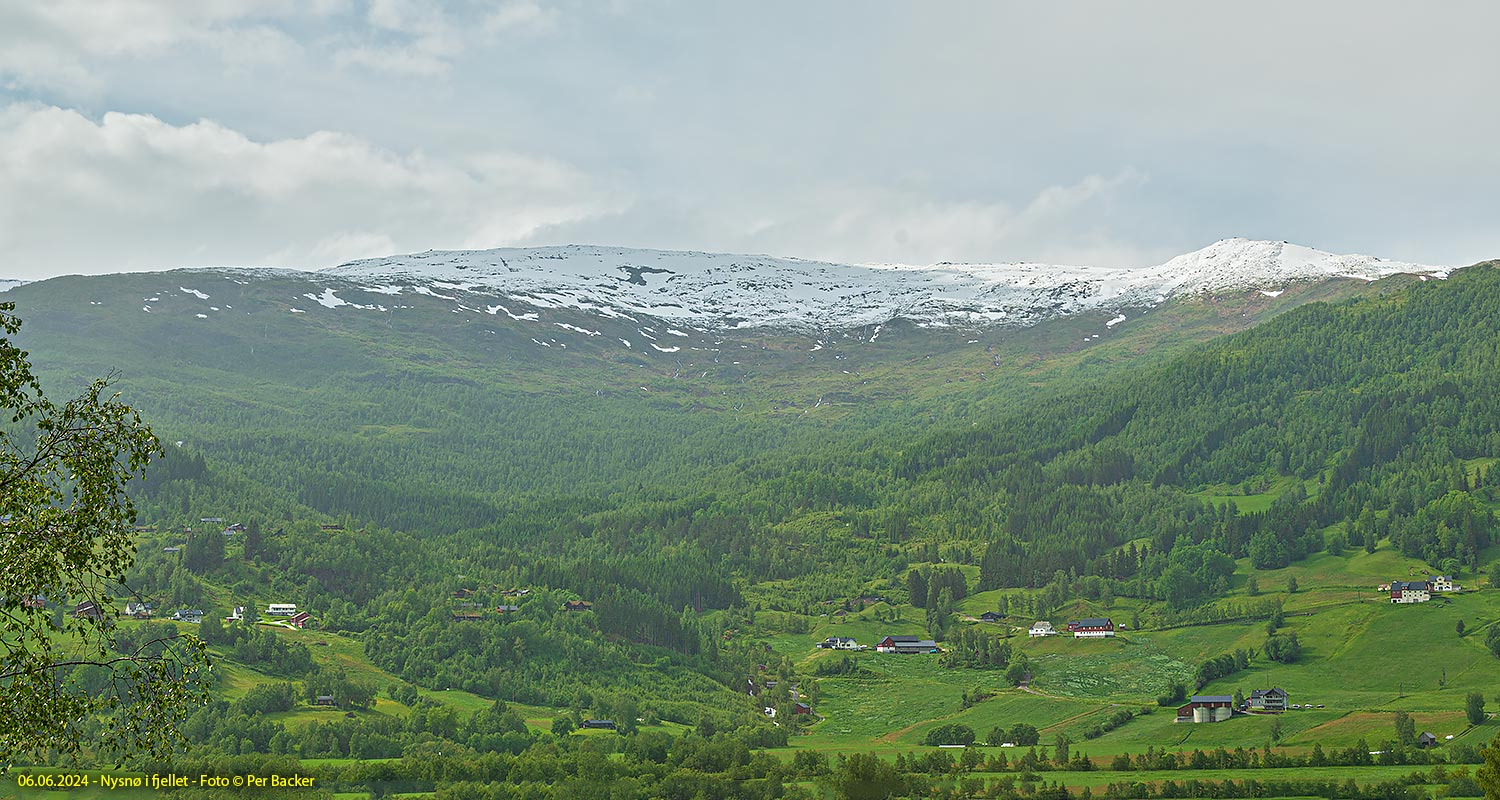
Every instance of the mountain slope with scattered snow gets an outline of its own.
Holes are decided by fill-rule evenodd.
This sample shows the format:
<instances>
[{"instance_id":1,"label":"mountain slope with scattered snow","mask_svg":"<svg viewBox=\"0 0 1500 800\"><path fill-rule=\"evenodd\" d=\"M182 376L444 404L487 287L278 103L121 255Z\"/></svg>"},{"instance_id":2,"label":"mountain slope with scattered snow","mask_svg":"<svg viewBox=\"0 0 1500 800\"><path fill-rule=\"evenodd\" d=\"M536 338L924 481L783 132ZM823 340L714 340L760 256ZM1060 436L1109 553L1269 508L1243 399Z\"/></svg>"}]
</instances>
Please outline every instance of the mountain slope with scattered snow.
<instances>
[{"instance_id":1,"label":"mountain slope with scattered snow","mask_svg":"<svg viewBox=\"0 0 1500 800\"><path fill-rule=\"evenodd\" d=\"M406 291L438 297L455 291L494 294L537 308L570 308L611 316L640 315L709 329L765 327L838 329L905 319L923 326L1027 324L1046 318L1087 311L1116 311L1155 305L1173 296L1258 290L1272 297L1290 284L1336 278L1376 279L1401 272L1443 278L1448 268L1399 263L1366 256L1333 254L1281 242L1227 239L1151 268L1112 268L1034 264L857 265L772 257L584 246L441 251L356 261L316 273L357 282L370 291L391 295Z\"/></svg>"}]
</instances>

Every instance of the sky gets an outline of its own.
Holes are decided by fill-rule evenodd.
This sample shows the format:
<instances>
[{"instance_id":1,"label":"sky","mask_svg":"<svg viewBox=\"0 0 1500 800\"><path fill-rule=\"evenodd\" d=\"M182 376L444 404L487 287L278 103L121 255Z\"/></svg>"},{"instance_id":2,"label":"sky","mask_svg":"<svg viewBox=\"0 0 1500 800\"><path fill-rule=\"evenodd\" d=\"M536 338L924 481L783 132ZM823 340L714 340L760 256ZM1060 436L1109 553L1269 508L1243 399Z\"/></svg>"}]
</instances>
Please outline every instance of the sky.
<instances>
[{"instance_id":1,"label":"sky","mask_svg":"<svg viewBox=\"0 0 1500 800\"><path fill-rule=\"evenodd\" d=\"M1462 265L1500 256L1500 47L1500 4L1486 2L1004 2L549 0L49 0L0 0L0 279L217 265L322 268L353 259L427 250L580 243L778 255L852 262L1035 262L1129 267L1153 264L1232 235L1427 264Z\"/></svg>"}]
</instances>

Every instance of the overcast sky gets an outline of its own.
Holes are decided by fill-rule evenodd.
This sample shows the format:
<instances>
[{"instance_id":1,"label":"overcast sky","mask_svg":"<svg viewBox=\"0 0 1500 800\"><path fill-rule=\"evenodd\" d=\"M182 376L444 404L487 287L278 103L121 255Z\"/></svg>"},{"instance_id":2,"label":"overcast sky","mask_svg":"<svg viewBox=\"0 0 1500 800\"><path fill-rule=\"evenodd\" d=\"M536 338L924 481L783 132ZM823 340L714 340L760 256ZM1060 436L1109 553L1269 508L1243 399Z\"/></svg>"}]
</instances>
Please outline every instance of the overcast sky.
<instances>
[{"instance_id":1,"label":"overcast sky","mask_svg":"<svg viewBox=\"0 0 1500 800\"><path fill-rule=\"evenodd\" d=\"M205 265L328 266L355 258L434 249L578 243L757 253L852 261L1037 261L1124 266L1151 264L1229 236L1273 239L1428 264L1457 265L1500 256L1500 47L1500 5L1492 2L1008 3L785 2L304 0L0 0L0 279Z\"/></svg>"}]
</instances>

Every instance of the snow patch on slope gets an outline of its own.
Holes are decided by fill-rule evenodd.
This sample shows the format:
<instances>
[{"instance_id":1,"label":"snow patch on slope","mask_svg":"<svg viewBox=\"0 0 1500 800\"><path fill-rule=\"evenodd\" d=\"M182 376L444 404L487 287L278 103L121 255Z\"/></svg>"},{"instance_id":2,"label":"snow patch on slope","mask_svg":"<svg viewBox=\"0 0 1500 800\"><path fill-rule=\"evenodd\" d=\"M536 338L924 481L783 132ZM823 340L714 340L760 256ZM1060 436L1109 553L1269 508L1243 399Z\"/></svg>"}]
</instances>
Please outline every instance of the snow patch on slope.
<instances>
[{"instance_id":1,"label":"snow patch on slope","mask_svg":"<svg viewBox=\"0 0 1500 800\"><path fill-rule=\"evenodd\" d=\"M340 298L335 294L335 290L330 288L325 288L321 295L315 295L311 293L305 293L302 296L313 301L326 308L336 308L350 304L348 302Z\"/></svg>"}]
</instances>

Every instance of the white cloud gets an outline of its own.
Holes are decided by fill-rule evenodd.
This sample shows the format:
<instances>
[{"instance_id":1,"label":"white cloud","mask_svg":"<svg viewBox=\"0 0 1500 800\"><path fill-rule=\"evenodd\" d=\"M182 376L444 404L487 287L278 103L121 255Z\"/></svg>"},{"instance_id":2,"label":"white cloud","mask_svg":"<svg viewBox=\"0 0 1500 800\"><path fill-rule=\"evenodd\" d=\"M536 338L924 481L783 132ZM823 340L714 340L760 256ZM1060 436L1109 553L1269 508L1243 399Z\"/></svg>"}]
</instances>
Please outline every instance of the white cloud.
<instances>
[{"instance_id":1,"label":"white cloud","mask_svg":"<svg viewBox=\"0 0 1500 800\"><path fill-rule=\"evenodd\" d=\"M482 46L499 34L539 34L555 30L559 13L530 0L507 0L485 14L471 15L452 13L446 5L430 0L372 0L366 17L369 31L349 37L349 42L335 51L334 62L340 67L357 66L379 72L416 77L445 77L451 72L454 62L476 46Z\"/></svg>"},{"instance_id":2,"label":"white cloud","mask_svg":"<svg viewBox=\"0 0 1500 800\"><path fill-rule=\"evenodd\" d=\"M261 142L208 120L178 127L146 115L108 113L99 121L56 107L13 105L0 112L0 258L10 278L74 271L101 272L189 265L269 264L316 268L352 258L431 248L518 245L552 226L618 212L629 200L566 163L503 151L448 158L384 150L357 136L333 132Z\"/></svg>"},{"instance_id":3,"label":"white cloud","mask_svg":"<svg viewBox=\"0 0 1500 800\"><path fill-rule=\"evenodd\" d=\"M708 209L682 225L704 239L686 244L707 249L729 249L841 261L927 263L939 261L994 261L1029 260L1050 263L1137 267L1176 253L1141 249L1131 243L1130 232L1112 218L1114 206L1131 201L1131 193L1146 182L1146 175L1128 167L1112 175L1089 175L1071 184L1044 187L1019 206L999 201L949 200L915 189L865 185L828 187L768 200L733 208ZM623 218L581 222L576 233L614 240L630 235L610 232L628 230L634 213ZM723 223L736 218L742 221L736 228Z\"/></svg>"},{"instance_id":4,"label":"white cloud","mask_svg":"<svg viewBox=\"0 0 1500 800\"><path fill-rule=\"evenodd\" d=\"M442 30L448 27L446 16L441 6L429 0L371 0L367 17L371 25L376 27L399 32L423 34Z\"/></svg>"},{"instance_id":5,"label":"white cloud","mask_svg":"<svg viewBox=\"0 0 1500 800\"><path fill-rule=\"evenodd\" d=\"M88 0L52 0L40 3L23 0L0 0L0 81L13 88L29 87L73 93L97 89L102 82L91 66L101 60L152 58L181 45L205 46L229 63L272 62L283 59L300 47L294 39L274 25L274 21L326 15L339 9L335 3L300 3L293 0L198 0L188 3L165 0L112 0L103 4Z\"/></svg>"},{"instance_id":6,"label":"white cloud","mask_svg":"<svg viewBox=\"0 0 1500 800\"><path fill-rule=\"evenodd\" d=\"M482 10L460 9L432 0L370 0L359 14L347 0L264 0L198 0L188 3L165 0L50 0L46 2L0 0L0 87L36 89L72 96L96 92L106 87L108 63L159 58L191 46L216 55L224 65L283 64L306 51L325 52L336 66L356 66L380 72L425 77L448 76L456 59L499 34L552 32L556 27L560 13L533 0L509 0ZM309 21L330 22L330 32L298 28Z\"/></svg>"},{"instance_id":7,"label":"white cloud","mask_svg":"<svg viewBox=\"0 0 1500 800\"><path fill-rule=\"evenodd\" d=\"M356 66L390 74L420 77L440 77L448 74L451 67L449 59L456 51L448 48L443 40L435 38L424 38L407 45L354 45L338 51L335 56L335 63L341 67Z\"/></svg>"},{"instance_id":8,"label":"white cloud","mask_svg":"<svg viewBox=\"0 0 1500 800\"><path fill-rule=\"evenodd\" d=\"M546 8L533 0L513 0L503 3L483 19L482 27L488 33L516 30L535 32L548 32L556 29L559 15L555 8Z\"/></svg>"}]
</instances>

